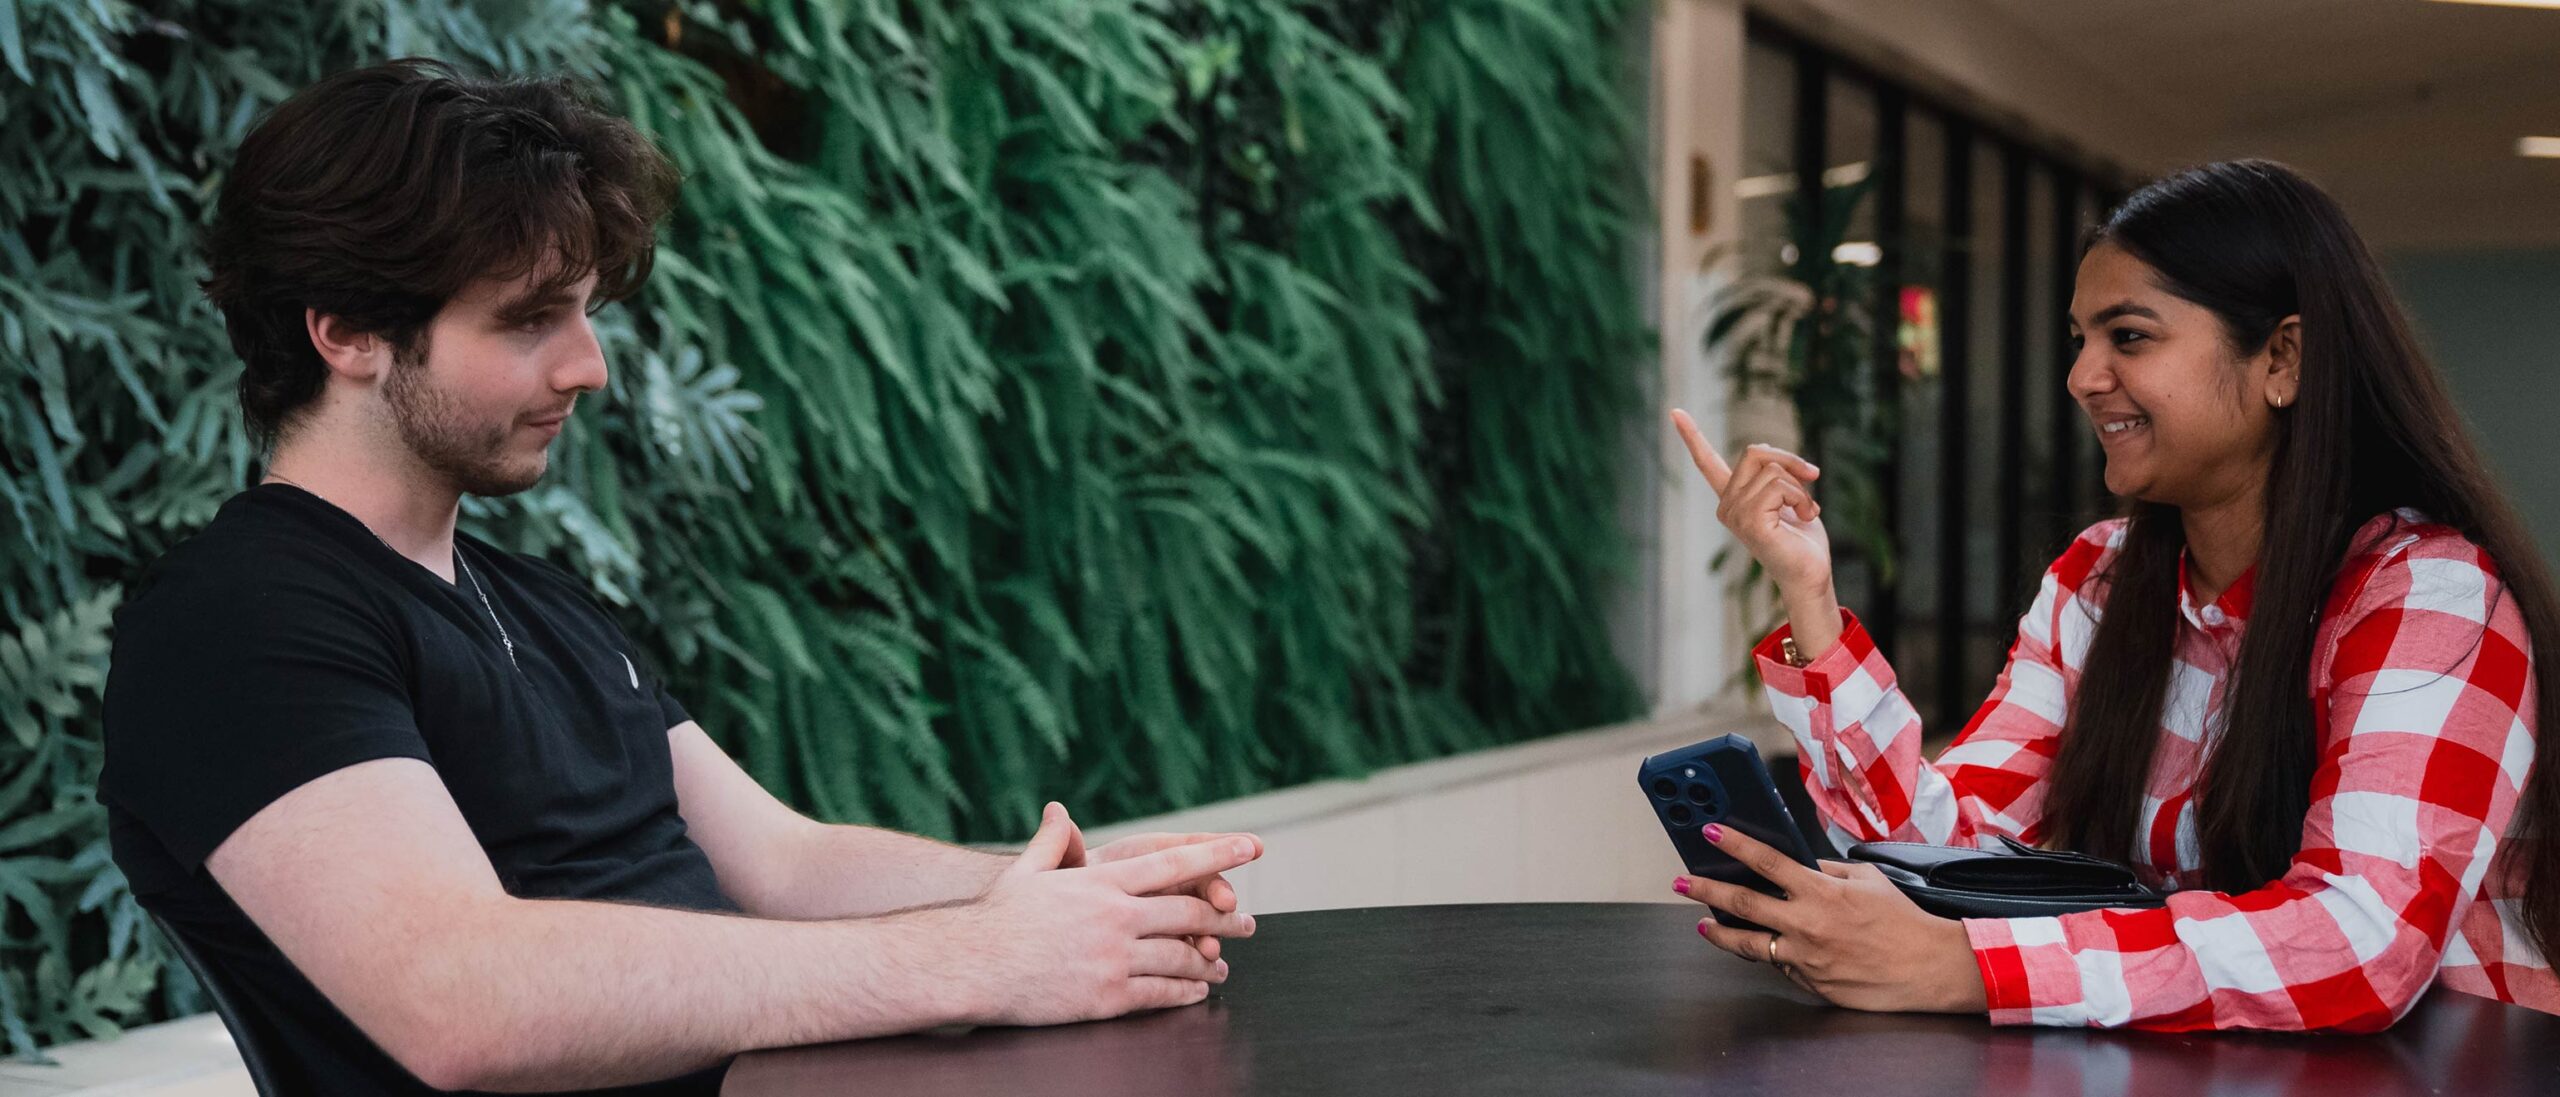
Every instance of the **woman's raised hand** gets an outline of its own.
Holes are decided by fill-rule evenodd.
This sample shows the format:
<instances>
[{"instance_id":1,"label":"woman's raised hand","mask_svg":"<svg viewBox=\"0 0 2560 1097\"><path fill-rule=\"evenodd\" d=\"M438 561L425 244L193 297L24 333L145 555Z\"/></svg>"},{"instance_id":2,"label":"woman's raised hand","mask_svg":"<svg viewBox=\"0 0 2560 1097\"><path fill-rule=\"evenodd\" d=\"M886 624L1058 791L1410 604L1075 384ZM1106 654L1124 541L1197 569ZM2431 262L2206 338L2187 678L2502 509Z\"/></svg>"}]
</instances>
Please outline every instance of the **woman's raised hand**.
<instances>
[{"instance_id":1,"label":"woman's raised hand","mask_svg":"<svg viewBox=\"0 0 2560 1097\"><path fill-rule=\"evenodd\" d=\"M1762 444L1747 446L1738 465L1730 468L1684 410L1672 410L1671 420L1709 486L1719 497L1718 518L1772 578L1788 603L1818 596L1828 598L1833 587L1829 541L1809 485L1821 475L1818 467L1785 450Z\"/></svg>"}]
</instances>

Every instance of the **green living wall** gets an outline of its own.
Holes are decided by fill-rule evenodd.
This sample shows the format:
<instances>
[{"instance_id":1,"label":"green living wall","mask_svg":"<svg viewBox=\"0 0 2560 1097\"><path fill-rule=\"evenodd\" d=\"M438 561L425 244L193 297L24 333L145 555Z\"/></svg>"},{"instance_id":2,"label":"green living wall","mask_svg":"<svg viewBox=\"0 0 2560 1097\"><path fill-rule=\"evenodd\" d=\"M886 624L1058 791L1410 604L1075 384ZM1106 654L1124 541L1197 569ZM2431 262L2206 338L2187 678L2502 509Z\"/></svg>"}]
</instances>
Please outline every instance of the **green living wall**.
<instances>
[{"instance_id":1,"label":"green living wall","mask_svg":"<svg viewBox=\"0 0 2560 1097\"><path fill-rule=\"evenodd\" d=\"M813 814L971 839L1020 837L1049 797L1103 821L1611 720L1634 707L1601 617L1620 554L1612 471L1642 349L1631 246L1638 231L1630 0L945 0L635 4L195 0L0 0L0 898L0 1023L17 1054L199 1005L110 864L93 786L111 613L140 568L256 476L231 398L238 366L199 291L192 241L235 144L268 105L327 72L395 55L434 55L493 72L578 72L658 138L688 176L649 288L599 318L616 380L559 441L551 480L519 498L467 505L472 529L588 575L706 726L763 782Z\"/></svg>"}]
</instances>

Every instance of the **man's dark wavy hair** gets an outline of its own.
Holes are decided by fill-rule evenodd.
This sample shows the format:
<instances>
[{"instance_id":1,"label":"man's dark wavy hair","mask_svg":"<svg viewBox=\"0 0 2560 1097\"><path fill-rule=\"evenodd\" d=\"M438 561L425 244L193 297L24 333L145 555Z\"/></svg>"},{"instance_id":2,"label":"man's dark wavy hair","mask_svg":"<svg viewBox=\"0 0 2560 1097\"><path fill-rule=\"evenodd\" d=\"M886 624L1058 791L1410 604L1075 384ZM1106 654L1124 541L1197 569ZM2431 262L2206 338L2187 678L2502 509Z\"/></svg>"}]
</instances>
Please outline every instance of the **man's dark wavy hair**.
<instances>
[{"instance_id":1,"label":"man's dark wavy hair","mask_svg":"<svg viewBox=\"0 0 2560 1097\"><path fill-rule=\"evenodd\" d=\"M482 80L432 60L404 59L333 75L283 102L247 136L223 185L203 247L211 273L204 289L224 315L231 344L245 363L239 398L250 431L263 447L270 445L320 393L326 369L306 330L305 309L329 314L412 353L427 324L460 290L482 279L512 280L542 270L538 294L566 290L593 271L596 305L627 297L645 281L652 262L655 227L674 201L679 175L665 156L629 122L603 109L587 89L565 78Z\"/></svg>"}]
</instances>

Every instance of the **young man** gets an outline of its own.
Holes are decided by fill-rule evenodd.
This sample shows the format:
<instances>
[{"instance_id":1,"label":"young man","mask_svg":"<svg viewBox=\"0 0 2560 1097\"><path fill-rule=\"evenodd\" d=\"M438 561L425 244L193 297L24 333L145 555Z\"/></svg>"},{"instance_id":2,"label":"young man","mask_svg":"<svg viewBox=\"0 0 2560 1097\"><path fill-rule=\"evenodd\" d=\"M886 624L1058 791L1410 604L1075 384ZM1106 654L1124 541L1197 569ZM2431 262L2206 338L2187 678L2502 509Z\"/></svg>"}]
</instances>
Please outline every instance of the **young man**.
<instances>
[{"instance_id":1,"label":"young man","mask_svg":"<svg viewBox=\"0 0 2560 1097\"><path fill-rule=\"evenodd\" d=\"M588 312L640 285L675 173L643 136L558 82L484 83L429 63L401 62L336 76L283 103L242 145L207 241L211 293L245 362L242 407L273 453L265 481L231 499L208 528L167 554L121 613L106 703L105 803L116 857L139 899L206 960L292 1093L404 1093L443 1089L709 1093L738 1052L963 1024L1048 1024L1197 1002L1226 974L1218 939L1252 932L1221 874L1260 854L1250 835L1149 835L1090 850L1057 804L1019 857L998 857L873 828L820 825L792 812L746 776L632 658L630 644L568 574L455 532L459 496L517 493L536 483L576 398L608 381Z\"/></svg>"}]
</instances>

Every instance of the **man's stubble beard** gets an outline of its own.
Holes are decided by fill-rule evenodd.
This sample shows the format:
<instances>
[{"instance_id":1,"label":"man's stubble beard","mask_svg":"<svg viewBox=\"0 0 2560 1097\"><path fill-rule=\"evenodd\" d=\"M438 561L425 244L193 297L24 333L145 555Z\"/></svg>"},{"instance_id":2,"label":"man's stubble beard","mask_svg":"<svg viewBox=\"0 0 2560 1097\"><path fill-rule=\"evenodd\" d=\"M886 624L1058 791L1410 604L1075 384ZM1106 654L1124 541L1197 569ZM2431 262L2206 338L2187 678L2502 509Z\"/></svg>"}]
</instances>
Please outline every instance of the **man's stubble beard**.
<instances>
[{"instance_id":1,"label":"man's stubble beard","mask_svg":"<svg viewBox=\"0 0 2560 1097\"><path fill-rule=\"evenodd\" d=\"M446 393L430 384L426 368L427 336L422 330L409 347L396 349L383 392L400 439L418 460L464 494L486 497L506 496L525 491L538 483L549 462L541 460L510 468L505 451L512 423L472 423Z\"/></svg>"}]
</instances>

